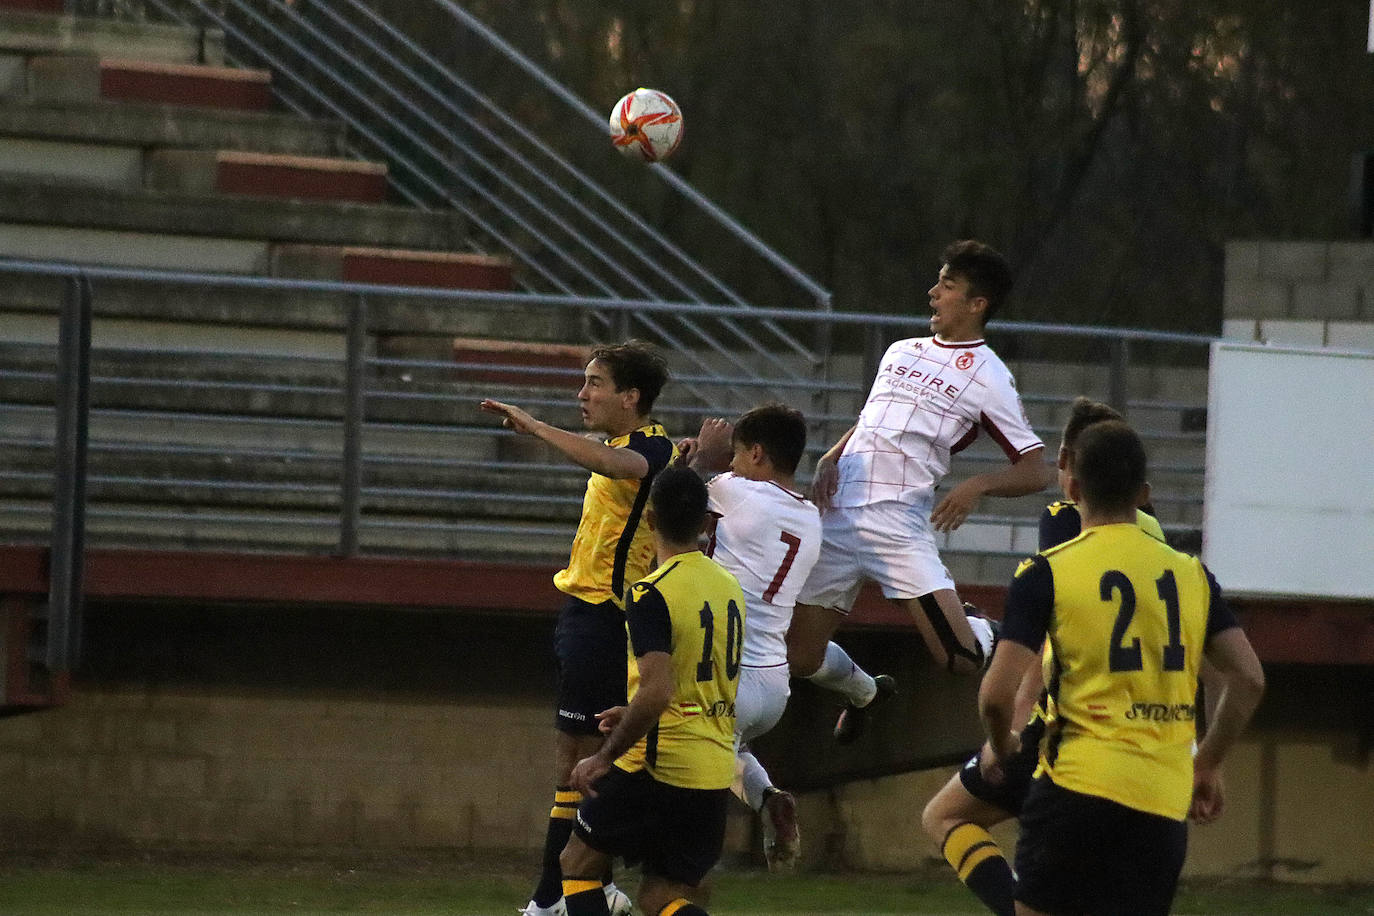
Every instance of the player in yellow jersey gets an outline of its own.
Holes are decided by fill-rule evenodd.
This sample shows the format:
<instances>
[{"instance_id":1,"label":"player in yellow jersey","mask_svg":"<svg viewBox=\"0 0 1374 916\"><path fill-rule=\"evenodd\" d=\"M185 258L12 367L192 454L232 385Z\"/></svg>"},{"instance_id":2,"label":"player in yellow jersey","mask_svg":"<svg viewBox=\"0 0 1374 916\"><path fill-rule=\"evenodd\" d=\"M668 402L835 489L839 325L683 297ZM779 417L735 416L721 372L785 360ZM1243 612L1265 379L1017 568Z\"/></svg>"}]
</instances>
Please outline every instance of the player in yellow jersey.
<instances>
[{"instance_id":1,"label":"player in yellow jersey","mask_svg":"<svg viewBox=\"0 0 1374 916\"><path fill-rule=\"evenodd\" d=\"M642 341L593 348L577 398L585 427L607 438L591 438L542 423L520 408L489 399L482 402L482 410L502 415L504 426L546 442L592 473L586 489L581 517L567 567L555 575L554 585L568 596L557 622L554 640L559 669L555 743L555 796L547 830L541 875L524 916L562 916L564 911L558 857L567 841L581 796L570 786L569 775L575 762L596 750L602 744L595 713L625 702L626 676L626 642L623 610L627 587L650 571L654 546L644 512L651 481L675 456L674 444L648 414L668 377L667 364L657 350ZM605 892L615 916L629 913L630 902L607 878Z\"/></svg>"},{"instance_id":2,"label":"player in yellow jersey","mask_svg":"<svg viewBox=\"0 0 1374 916\"><path fill-rule=\"evenodd\" d=\"M687 899L721 855L734 766L735 705L745 626L745 598L736 578L699 550L698 540L707 519L708 489L694 471L674 466L660 472L652 487L650 501L659 567L633 586L625 612L634 662L630 668L628 706L605 711L599 718L608 736L600 750L575 764L571 784L588 796L579 809L573 835L560 858L568 916L606 916L609 912L599 879L613 855L642 866L644 877L636 902L646 916L705 916L706 911Z\"/></svg>"},{"instance_id":3,"label":"player in yellow jersey","mask_svg":"<svg viewBox=\"0 0 1374 916\"><path fill-rule=\"evenodd\" d=\"M1084 431L1074 449L1069 495L1080 507L1081 535L1021 563L1009 589L1000 645L980 690L979 707L988 741L981 762L984 776L994 781L1019 748L1014 700L1025 671L1039 661L1042 642L1051 642L1044 671L1051 705L1048 732L1041 745L1041 770L1022 808L1016 863L1016 912L1022 916L1085 914L1147 916L1169 912L1186 851L1186 817L1195 798L1217 792L1220 764L1249 721L1264 690L1263 669L1208 570L1198 559L1170 549L1137 525L1137 506L1148 501L1145 452L1137 434L1122 422L1106 420ZM1217 670L1222 688L1211 725L1194 753L1197 684L1203 655Z\"/></svg>"},{"instance_id":4,"label":"player in yellow jersey","mask_svg":"<svg viewBox=\"0 0 1374 916\"><path fill-rule=\"evenodd\" d=\"M975 754L925 806L921 824L961 880L995 915L1011 916L1014 912L1015 880L1003 852L989 832L993 826L1019 814L1037 766L1039 741L1044 732L1043 681L1038 666L1029 667L1017 694L1016 721L1024 723L1020 731L1020 748L1004 765L996 784L984 778L979 763L981 754ZM1066 495L1073 472L1072 457L1079 435L1092 424L1108 420L1122 420L1121 414L1107 404L1078 396L1072 404L1062 435L1056 461L1059 487ZM1066 498L1047 505L1039 521L1039 550L1045 550L1076 537L1082 531L1077 506ZM1165 539L1157 519L1142 509L1137 511L1137 524L1162 543Z\"/></svg>"}]
</instances>

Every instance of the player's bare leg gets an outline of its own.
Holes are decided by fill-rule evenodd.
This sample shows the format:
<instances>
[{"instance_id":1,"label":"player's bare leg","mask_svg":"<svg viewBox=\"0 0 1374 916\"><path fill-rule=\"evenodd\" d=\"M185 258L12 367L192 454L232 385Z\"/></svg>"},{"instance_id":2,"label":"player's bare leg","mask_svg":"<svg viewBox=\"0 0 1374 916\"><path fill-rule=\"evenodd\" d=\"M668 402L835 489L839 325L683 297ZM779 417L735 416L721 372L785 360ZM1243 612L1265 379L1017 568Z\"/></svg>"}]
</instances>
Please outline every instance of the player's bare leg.
<instances>
[{"instance_id":1,"label":"player's bare leg","mask_svg":"<svg viewBox=\"0 0 1374 916\"><path fill-rule=\"evenodd\" d=\"M957 772L925 807L922 816L922 828L940 850L959 878L997 916L1013 916L1015 881L1004 854L987 831L995 825L1012 817L1008 812L969 793Z\"/></svg>"},{"instance_id":2,"label":"player's bare leg","mask_svg":"<svg viewBox=\"0 0 1374 916\"><path fill-rule=\"evenodd\" d=\"M916 598L892 599L907 611L937 665L958 674L976 674L983 669L991 649L993 634L987 620L967 617L963 603L953 589L942 589ZM975 625L979 630L975 636Z\"/></svg>"}]
</instances>

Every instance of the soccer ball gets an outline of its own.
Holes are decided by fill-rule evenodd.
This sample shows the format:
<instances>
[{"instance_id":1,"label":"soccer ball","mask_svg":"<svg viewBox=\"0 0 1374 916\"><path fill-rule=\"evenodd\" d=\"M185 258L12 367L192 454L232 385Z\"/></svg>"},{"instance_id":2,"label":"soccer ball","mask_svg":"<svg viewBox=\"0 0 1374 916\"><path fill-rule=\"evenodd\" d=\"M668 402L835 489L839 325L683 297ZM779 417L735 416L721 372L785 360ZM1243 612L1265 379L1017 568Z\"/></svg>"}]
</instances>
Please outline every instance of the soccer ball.
<instances>
[{"instance_id":1,"label":"soccer ball","mask_svg":"<svg viewBox=\"0 0 1374 916\"><path fill-rule=\"evenodd\" d=\"M652 162L667 158L676 150L682 140L684 124L680 109L670 97L661 91L639 88L620 99L612 109L609 119L610 135L614 146L626 156Z\"/></svg>"}]
</instances>

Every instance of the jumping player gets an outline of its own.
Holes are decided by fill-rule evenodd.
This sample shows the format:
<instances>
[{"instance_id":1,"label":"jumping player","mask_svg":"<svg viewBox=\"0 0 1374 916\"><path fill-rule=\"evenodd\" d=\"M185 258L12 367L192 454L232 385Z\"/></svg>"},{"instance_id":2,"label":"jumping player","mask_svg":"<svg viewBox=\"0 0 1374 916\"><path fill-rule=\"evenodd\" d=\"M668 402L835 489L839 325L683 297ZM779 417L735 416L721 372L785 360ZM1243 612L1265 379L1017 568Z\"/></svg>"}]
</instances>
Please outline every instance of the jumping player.
<instances>
[{"instance_id":1,"label":"jumping player","mask_svg":"<svg viewBox=\"0 0 1374 916\"><path fill-rule=\"evenodd\" d=\"M729 469L710 480L708 488L714 525L707 552L740 580L748 610L737 704L738 764L734 792L763 818L765 857L770 869L793 868L801 851L794 796L777 788L748 745L774 727L784 712L790 692L786 637L798 591L819 553L821 525L818 509L796 489L794 474L806 446L806 421L798 410L781 404L768 404L749 410L733 425L719 418L704 421L696 439L678 444L688 465L701 473Z\"/></svg>"},{"instance_id":2,"label":"jumping player","mask_svg":"<svg viewBox=\"0 0 1374 916\"><path fill-rule=\"evenodd\" d=\"M648 417L669 373L661 354L642 341L633 341L593 348L578 397L584 427L607 436L603 441L548 425L517 407L489 399L482 401L481 409L502 415L504 426L545 441L590 472L581 517L567 567L554 576L554 585L568 596L556 623L555 646L559 672L555 741L555 794L547 829L541 876L523 916L560 916L564 913L558 856L567 843L581 795L569 782L573 765L602 746L596 713L625 703L627 670L624 602L628 587L651 569L654 543L643 513L653 478L672 461L676 450L662 427ZM630 901L610 882L608 870L604 892L615 916L630 913Z\"/></svg>"},{"instance_id":3,"label":"jumping player","mask_svg":"<svg viewBox=\"0 0 1374 916\"><path fill-rule=\"evenodd\" d=\"M935 661L955 673L981 672L992 643L992 630L986 619L968 618L935 545L935 534L960 527L984 495L1014 497L1042 490L1049 482L1042 443L1029 426L1010 372L983 339L984 324L994 315L1013 285L1010 268L1001 254L977 241L960 241L947 247L937 282L929 291L932 336L897 341L888 348L857 423L817 461L813 497L822 514L824 538L819 559L801 592L788 639L792 673L847 695L848 703L835 727L836 738L844 744L857 738L872 700L892 693L891 678L872 678L852 661L830 638L850 609L864 579L876 580L887 597L908 611ZM936 502L935 488L948 471L951 456L969 445L981 430L986 431L1007 455L1010 465L966 479Z\"/></svg>"}]
</instances>

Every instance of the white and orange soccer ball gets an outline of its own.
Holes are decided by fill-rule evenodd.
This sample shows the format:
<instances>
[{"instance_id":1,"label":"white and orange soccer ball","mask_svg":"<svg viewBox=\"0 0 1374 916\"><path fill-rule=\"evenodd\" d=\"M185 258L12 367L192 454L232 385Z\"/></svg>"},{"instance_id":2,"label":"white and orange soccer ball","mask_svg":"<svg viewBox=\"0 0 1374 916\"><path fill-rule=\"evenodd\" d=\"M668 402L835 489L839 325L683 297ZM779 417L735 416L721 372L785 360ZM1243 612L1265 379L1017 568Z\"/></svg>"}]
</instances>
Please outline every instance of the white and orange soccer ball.
<instances>
[{"instance_id":1,"label":"white and orange soccer ball","mask_svg":"<svg viewBox=\"0 0 1374 916\"><path fill-rule=\"evenodd\" d=\"M681 143L684 126L681 111L673 99L661 91L644 88L639 88L623 96L612 109L609 120L610 134L614 146L626 156L649 162L660 161L671 155Z\"/></svg>"}]
</instances>

